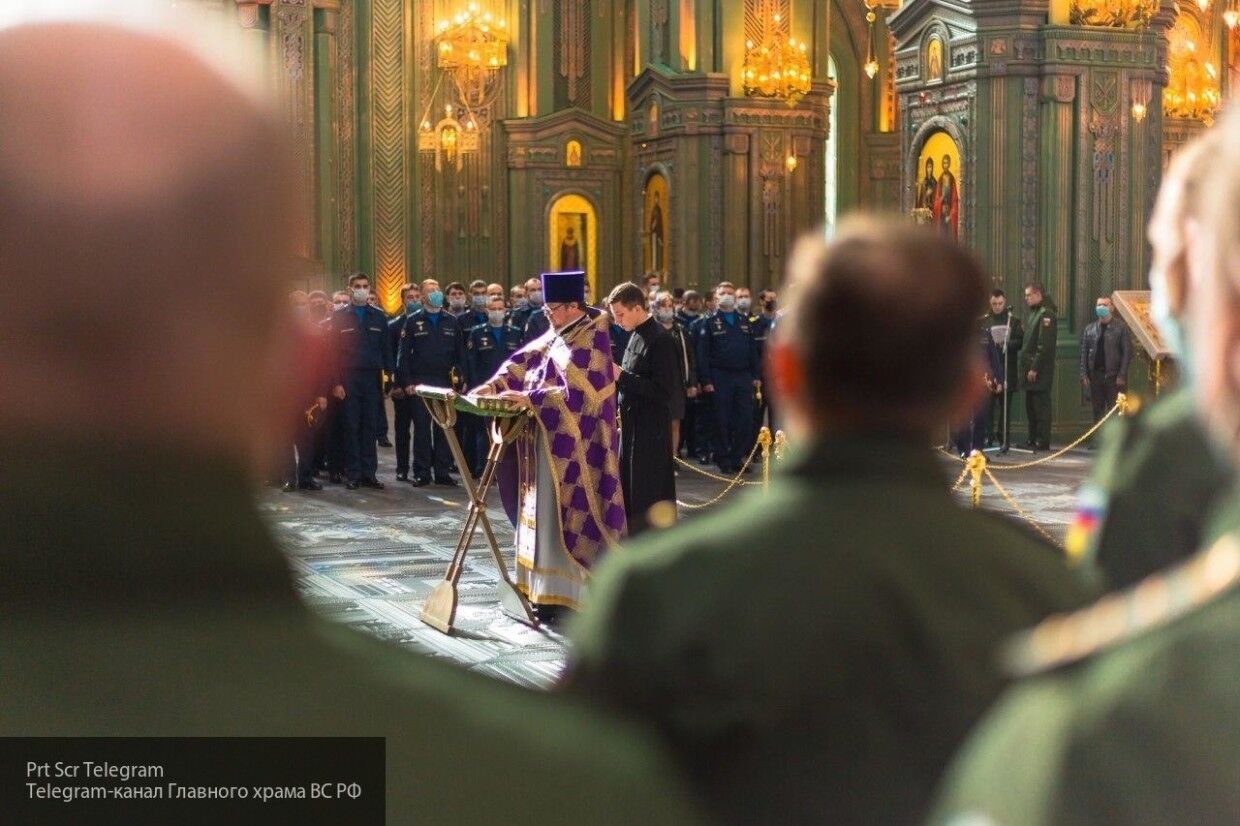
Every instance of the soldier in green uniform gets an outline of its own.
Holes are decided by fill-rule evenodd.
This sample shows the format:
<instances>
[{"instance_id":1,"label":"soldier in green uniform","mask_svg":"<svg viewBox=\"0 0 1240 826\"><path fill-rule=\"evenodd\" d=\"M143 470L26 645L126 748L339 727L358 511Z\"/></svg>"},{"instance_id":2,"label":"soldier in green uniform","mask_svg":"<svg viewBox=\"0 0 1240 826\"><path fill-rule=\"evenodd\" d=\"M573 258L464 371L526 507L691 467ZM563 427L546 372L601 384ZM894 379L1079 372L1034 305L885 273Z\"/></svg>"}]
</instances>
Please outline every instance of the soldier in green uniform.
<instances>
[{"instance_id":1,"label":"soldier in green uniform","mask_svg":"<svg viewBox=\"0 0 1240 826\"><path fill-rule=\"evenodd\" d=\"M1201 546L1203 524L1210 507L1233 482L1235 472L1208 443L1196 414L1192 393L1182 386L1135 413L1111 421L1102 432L1103 447L1089 479L1081 488L1078 514L1068 534L1069 551L1089 558L1102 571L1111 588L1124 588L1192 554ZM1191 280L1187 277L1185 233L1186 208L1214 168L1220 146L1217 133L1211 131L1176 154L1164 176L1148 231L1153 253L1151 277L1153 314L1162 336L1181 361L1184 355L1181 321Z\"/></svg>"},{"instance_id":2,"label":"soldier in green uniform","mask_svg":"<svg viewBox=\"0 0 1240 826\"><path fill-rule=\"evenodd\" d=\"M959 507L929 446L941 421L971 417L987 390L977 379L976 324L988 280L973 257L947 238L893 219L858 218L841 225L830 247L815 236L802 241L791 264L791 307L768 346L768 363L796 450L768 492L753 495L727 510L637 542L596 573L591 602L571 632L574 645L566 687L658 727L719 822L904 823L922 816L935 782L957 744L1002 687L991 661L997 643L1028 620L1084 603L1060 552L999 517ZM884 334L871 346L856 348L876 316L886 318ZM908 352L919 352L919 369L904 379ZM903 299L915 291L921 297L915 308Z\"/></svg>"},{"instance_id":3,"label":"soldier in green uniform","mask_svg":"<svg viewBox=\"0 0 1240 826\"><path fill-rule=\"evenodd\" d=\"M1204 522L1202 553L1170 570L1150 576L1130 590L1109 596L1084 612L1048 621L1010 644L1006 661L1012 672L1030 675L989 714L961 753L947 779L934 822L966 824L1188 823L1197 824L1235 823L1240 815L1240 738L1235 731L1240 707L1240 490L1233 485ZM1186 360L1196 408L1214 447L1233 469L1240 465L1240 384L1233 368L1240 360L1240 161L1233 153L1221 152L1198 193L1186 193L1186 263L1193 285L1183 308L1188 341ZM1220 148L1240 145L1240 115L1234 112L1219 128ZM1173 476L1180 469L1176 461L1164 469Z\"/></svg>"},{"instance_id":4,"label":"soldier in green uniform","mask_svg":"<svg viewBox=\"0 0 1240 826\"><path fill-rule=\"evenodd\" d=\"M1026 338L1020 356L1021 369L1024 386L1029 432L1028 442L1022 447L1032 450L1049 450L1052 426L1052 393L1055 366L1056 332L1056 315L1054 303L1046 296L1043 286L1035 283L1025 287L1024 297L1030 312L1026 322Z\"/></svg>"},{"instance_id":5,"label":"soldier in green uniform","mask_svg":"<svg viewBox=\"0 0 1240 826\"><path fill-rule=\"evenodd\" d=\"M201 28L186 33L186 41L90 22L55 22L0 29L0 269L64 291L73 302L6 302L0 309L6 342L0 410L0 571L0 736L385 736L387 823L679 823L692 816L668 766L645 739L563 699L485 680L318 619L297 599L286 563L260 520L250 492L266 446L276 443L259 423L277 421L298 371L275 328L299 222L290 151L275 120L195 53L210 38ZM196 299L175 315L150 296L152 285L172 273L194 287Z\"/></svg>"}]
</instances>

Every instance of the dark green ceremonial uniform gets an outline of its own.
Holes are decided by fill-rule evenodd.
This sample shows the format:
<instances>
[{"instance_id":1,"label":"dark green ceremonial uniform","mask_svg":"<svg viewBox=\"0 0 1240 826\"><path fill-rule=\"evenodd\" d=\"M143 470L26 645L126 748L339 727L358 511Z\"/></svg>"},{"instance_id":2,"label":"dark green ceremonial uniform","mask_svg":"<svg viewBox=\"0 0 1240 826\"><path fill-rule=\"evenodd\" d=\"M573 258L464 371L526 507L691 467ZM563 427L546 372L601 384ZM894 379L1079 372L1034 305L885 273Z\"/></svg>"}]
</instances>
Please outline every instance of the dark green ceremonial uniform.
<instances>
[{"instance_id":1,"label":"dark green ceremonial uniform","mask_svg":"<svg viewBox=\"0 0 1240 826\"><path fill-rule=\"evenodd\" d=\"M1077 521L1083 528L1086 552L1114 588L1124 588L1176 562L1186 559L1200 548L1206 513L1234 481L1235 473L1210 445L1194 411L1194 400L1186 387L1161 398L1137 413L1113 419L1102 431L1103 446L1090 479L1081 489L1081 511Z\"/></svg>"},{"instance_id":2,"label":"dark green ceremonial uniform","mask_svg":"<svg viewBox=\"0 0 1240 826\"><path fill-rule=\"evenodd\" d=\"M1051 394L1053 385L1057 334L1055 309L1049 300L1044 300L1042 304L1031 312L1026 322L1026 339L1020 353L1020 377L1025 391L1026 409L1029 425L1029 443L1040 449L1048 449L1051 440L1052 406ZM1036 371L1036 380L1030 382L1027 378L1028 371Z\"/></svg>"},{"instance_id":3,"label":"dark green ceremonial uniform","mask_svg":"<svg viewBox=\"0 0 1240 826\"><path fill-rule=\"evenodd\" d=\"M1003 699L976 730L948 773L933 823L1017 826L1091 824L1225 824L1240 819L1240 614L1240 496L1233 495L1212 536L1222 530L1222 541L1210 540L1209 550L1167 572L1150 577L1135 589L1110 596L1084 612L1045 625L1017 639L1008 653L1011 669L1033 674Z\"/></svg>"},{"instance_id":4,"label":"dark green ceremonial uniform","mask_svg":"<svg viewBox=\"0 0 1240 826\"><path fill-rule=\"evenodd\" d=\"M577 647L566 678L567 687L658 726L718 820L741 823L905 823L923 815L934 784L967 730L999 692L1003 681L992 666L995 646L1010 633L1052 612L1083 604L1085 598L1056 550L999 517L956 506L940 466L928 450L895 440L853 438L822 442L789 459L768 493L750 495L725 511L643 539L601 567L592 581L591 602L572 630Z\"/></svg>"},{"instance_id":5,"label":"dark green ceremonial uniform","mask_svg":"<svg viewBox=\"0 0 1240 826\"><path fill-rule=\"evenodd\" d=\"M619 728L566 698L540 695L482 678L318 619L298 602L286 564L254 510L245 476L205 455L116 449L98 441L48 450L44 433L20 440L6 433L0 493L0 736L386 736L388 823L669 823L692 819L669 766L636 731Z\"/></svg>"}]
</instances>

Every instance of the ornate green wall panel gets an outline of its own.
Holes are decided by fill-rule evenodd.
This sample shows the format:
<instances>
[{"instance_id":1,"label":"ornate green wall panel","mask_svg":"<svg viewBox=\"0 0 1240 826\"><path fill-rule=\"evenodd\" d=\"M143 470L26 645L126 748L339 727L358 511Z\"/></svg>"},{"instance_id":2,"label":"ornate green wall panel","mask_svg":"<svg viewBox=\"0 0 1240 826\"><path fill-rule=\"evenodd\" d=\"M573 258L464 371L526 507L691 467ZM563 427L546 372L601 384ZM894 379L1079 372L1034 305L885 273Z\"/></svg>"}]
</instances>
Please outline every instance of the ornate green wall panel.
<instances>
[{"instance_id":1,"label":"ornate green wall panel","mask_svg":"<svg viewBox=\"0 0 1240 826\"><path fill-rule=\"evenodd\" d=\"M374 279L379 293L388 298L408 277L411 233L409 154L407 136L410 120L406 84L408 56L405 0L370 0L370 25L367 35L369 62L367 80L370 104L368 129L370 141L366 176L370 199L370 244Z\"/></svg>"}]
</instances>

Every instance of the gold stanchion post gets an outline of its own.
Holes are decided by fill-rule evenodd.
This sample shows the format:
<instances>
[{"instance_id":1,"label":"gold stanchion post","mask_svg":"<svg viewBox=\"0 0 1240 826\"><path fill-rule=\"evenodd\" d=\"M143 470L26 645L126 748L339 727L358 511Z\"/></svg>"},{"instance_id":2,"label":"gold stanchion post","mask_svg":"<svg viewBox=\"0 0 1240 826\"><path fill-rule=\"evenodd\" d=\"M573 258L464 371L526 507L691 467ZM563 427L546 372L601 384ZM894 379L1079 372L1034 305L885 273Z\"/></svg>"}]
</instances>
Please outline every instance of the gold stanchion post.
<instances>
[{"instance_id":1,"label":"gold stanchion post","mask_svg":"<svg viewBox=\"0 0 1240 826\"><path fill-rule=\"evenodd\" d=\"M969 456L966 465L966 469L971 475L971 491L972 507L977 508L981 506L982 480L986 470L986 458L981 451L973 450Z\"/></svg>"},{"instance_id":2,"label":"gold stanchion post","mask_svg":"<svg viewBox=\"0 0 1240 826\"><path fill-rule=\"evenodd\" d=\"M761 449L762 461L762 479L764 487L769 487L770 475L771 451L773 441L771 432L768 427L764 426L760 428L757 441Z\"/></svg>"}]
</instances>

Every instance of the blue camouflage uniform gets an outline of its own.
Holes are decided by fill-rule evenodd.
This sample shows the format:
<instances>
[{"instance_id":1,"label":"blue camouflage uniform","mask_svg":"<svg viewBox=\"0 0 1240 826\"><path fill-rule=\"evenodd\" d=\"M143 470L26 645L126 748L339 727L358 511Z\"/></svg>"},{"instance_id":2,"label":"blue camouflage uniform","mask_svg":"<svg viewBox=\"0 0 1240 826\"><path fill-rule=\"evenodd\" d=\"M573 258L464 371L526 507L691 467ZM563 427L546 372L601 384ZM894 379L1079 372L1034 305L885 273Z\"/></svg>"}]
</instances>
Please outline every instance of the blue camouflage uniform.
<instances>
[{"instance_id":1,"label":"blue camouflage uniform","mask_svg":"<svg viewBox=\"0 0 1240 826\"><path fill-rule=\"evenodd\" d=\"M466 365L463 331L459 319L447 312L429 313L423 308L407 319L397 359L396 374L398 383L403 387L420 384L428 384L443 387L452 386L453 373L463 377ZM416 399L412 406L413 430L413 472L416 479L425 481L430 479L443 480L448 478L452 457L444 435L436 431L424 403Z\"/></svg>"},{"instance_id":2,"label":"blue camouflage uniform","mask_svg":"<svg viewBox=\"0 0 1240 826\"><path fill-rule=\"evenodd\" d=\"M726 313L717 311L700 320L696 335L699 379L703 385L713 385L715 391L707 396L713 409L716 428L715 458L720 470L726 474L739 471L751 445L750 438L753 431L753 381L758 378L758 359L752 328L746 315L736 312Z\"/></svg>"},{"instance_id":3,"label":"blue camouflage uniform","mask_svg":"<svg viewBox=\"0 0 1240 826\"><path fill-rule=\"evenodd\" d=\"M345 474L350 482L375 478L377 471L377 433L382 404L382 372L395 370L394 358L384 313L374 307L350 305L334 312L331 318L331 336L337 373L336 383L344 388L346 396L342 404Z\"/></svg>"}]
</instances>

